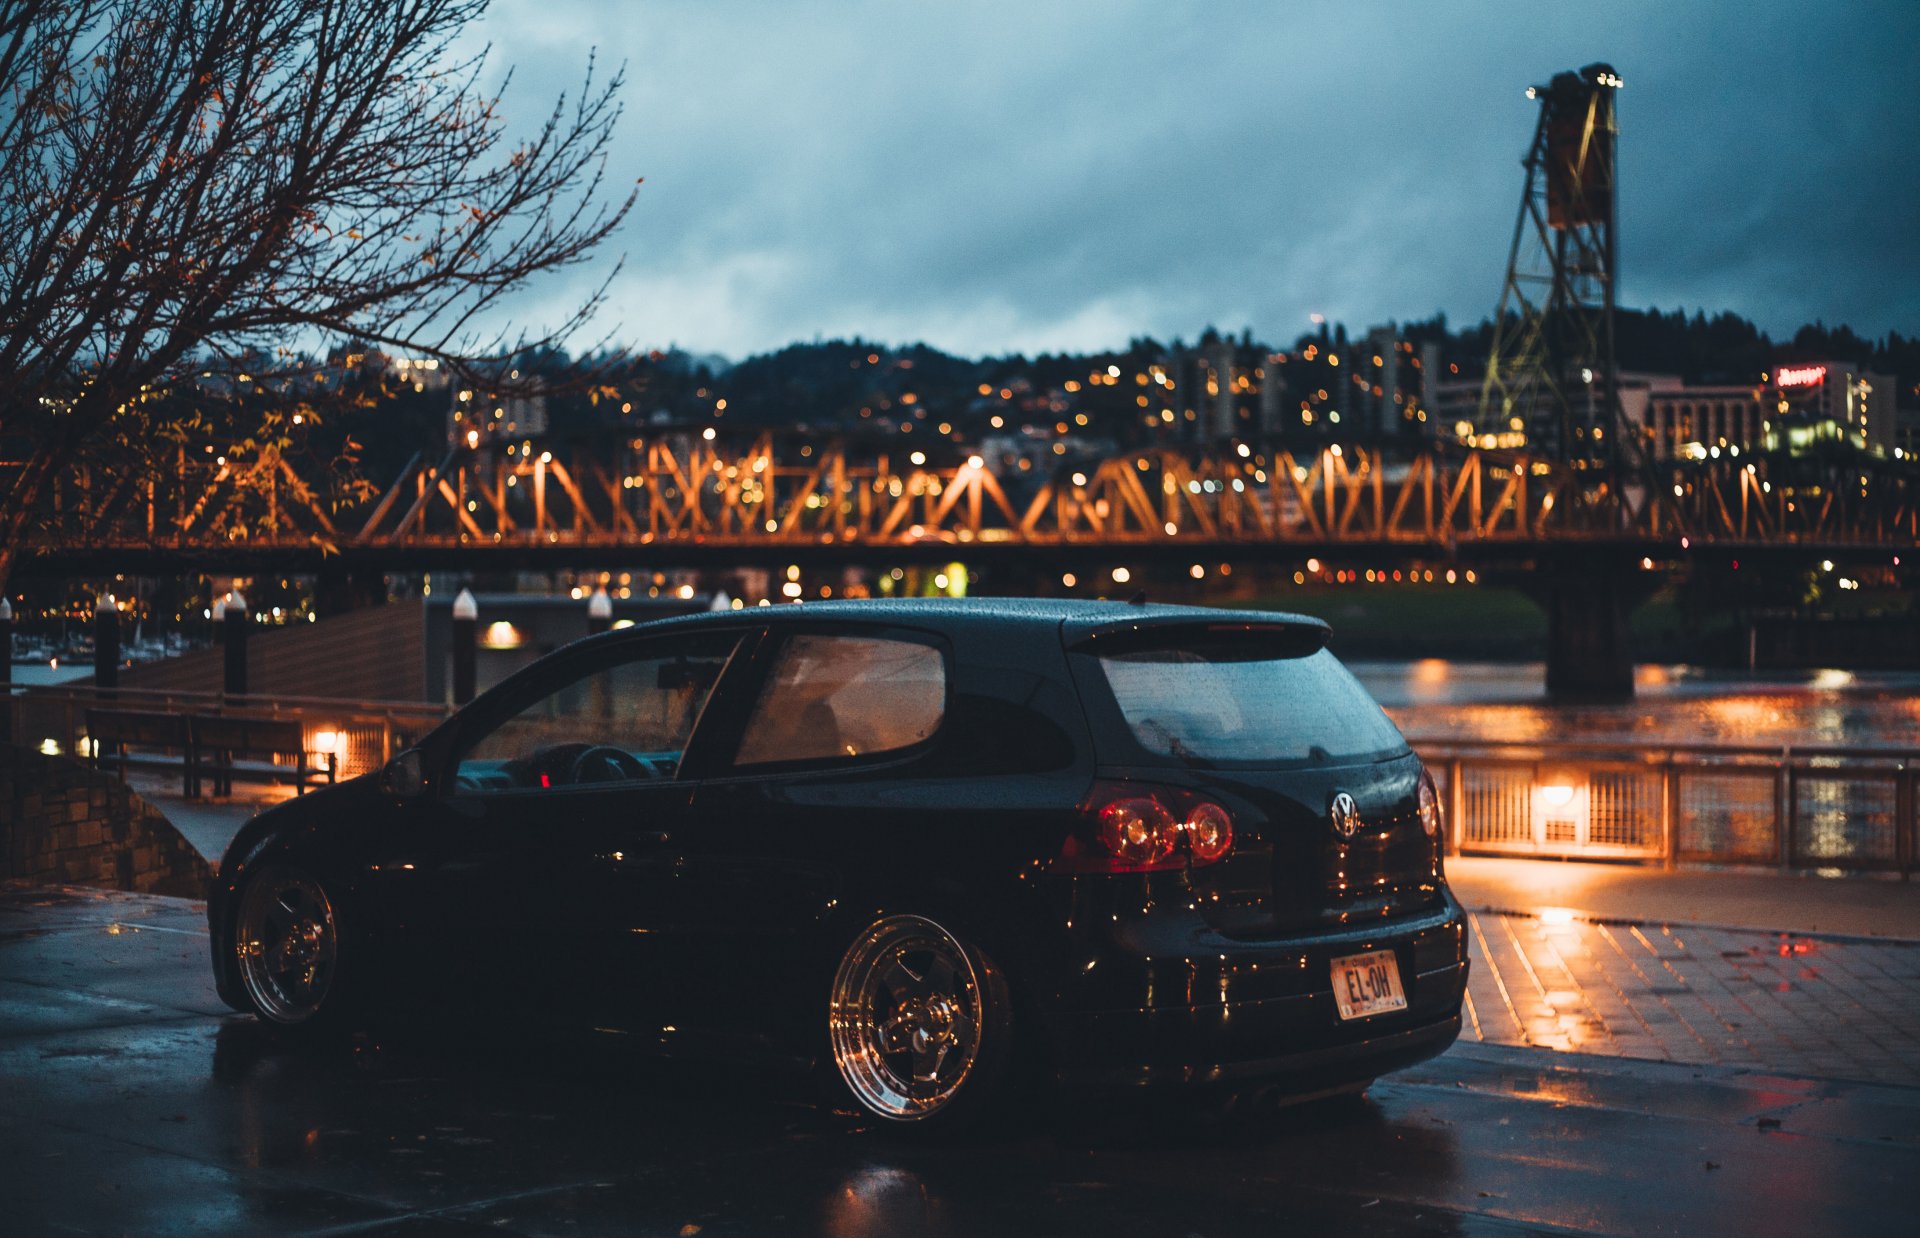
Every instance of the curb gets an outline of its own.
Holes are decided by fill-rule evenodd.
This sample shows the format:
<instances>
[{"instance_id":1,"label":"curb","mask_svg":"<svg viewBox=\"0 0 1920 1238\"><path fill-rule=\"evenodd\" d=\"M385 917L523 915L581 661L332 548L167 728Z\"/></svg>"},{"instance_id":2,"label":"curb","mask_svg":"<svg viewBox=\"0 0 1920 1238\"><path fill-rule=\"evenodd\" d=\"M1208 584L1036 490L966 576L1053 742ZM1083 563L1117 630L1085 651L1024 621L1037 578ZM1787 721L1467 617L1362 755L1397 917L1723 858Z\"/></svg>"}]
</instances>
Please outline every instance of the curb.
<instances>
[{"instance_id":1,"label":"curb","mask_svg":"<svg viewBox=\"0 0 1920 1238\"><path fill-rule=\"evenodd\" d=\"M1864 935L1829 931L1785 929L1666 918L1593 914L1569 908L1574 921L1613 926L1633 926L1653 924L1669 927L1796 937L1847 944L1882 944L1920 947L1920 938L1885 935ZM1509 908L1486 905L1466 906L1473 913L1540 920L1538 909Z\"/></svg>"}]
</instances>

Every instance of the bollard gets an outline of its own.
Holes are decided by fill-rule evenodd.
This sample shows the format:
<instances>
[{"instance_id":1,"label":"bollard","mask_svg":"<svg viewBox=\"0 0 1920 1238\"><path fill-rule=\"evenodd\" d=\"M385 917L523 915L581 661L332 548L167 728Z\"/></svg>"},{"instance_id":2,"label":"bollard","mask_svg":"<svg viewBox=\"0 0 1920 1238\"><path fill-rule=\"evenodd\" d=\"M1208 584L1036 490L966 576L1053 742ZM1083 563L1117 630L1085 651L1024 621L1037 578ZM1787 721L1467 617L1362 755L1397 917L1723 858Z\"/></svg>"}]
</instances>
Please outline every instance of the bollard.
<instances>
[{"instance_id":1,"label":"bollard","mask_svg":"<svg viewBox=\"0 0 1920 1238\"><path fill-rule=\"evenodd\" d=\"M0 593L0 744L10 743L12 738L12 663L13 643L12 639L13 615L11 604L4 595Z\"/></svg>"},{"instance_id":2,"label":"bollard","mask_svg":"<svg viewBox=\"0 0 1920 1238\"><path fill-rule=\"evenodd\" d=\"M221 627L224 632L224 692L229 695L246 695L248 688L247 649L250 619L247 602L238 590L234 588L225 597Z\"/></svg>"},{"instance_id":3,"label":"bollard","mask_svg":"<svg viewBox=\"0 0 1920 1238\"><path fill-rule=\"evenodd\" d=\"M589 698L586 707L586 714L604 719L609 726L613 715L614 699L610 690L609 675L596 673L590 680ZM590 597L588 603L588 635L604 633L610 630L612 619L612 601L602 585Z\"/></svg>"},{"instance_id":4,"label":"bollard","mask_svg":"<svg viewBox=\"0 0 1920 1238\"><path fill-rule=\"evenodd\" d=\"M117 687L121 656L121 647L119 613L114 596L104 592L97 599L94 617L94 680L96 688L103 691L109 691Z\"/></svg>"},{"instance_id":5,"label":"bollard","mask_svg":"<svg viewBox=\"0 0 1920 1238\"><path fill-rule=\"evenodd\" d=\"M457 706L470 702L475 692L477 651L477 602L471 591L463 588L454 601L452 608L451 638L453 703Z\"/></svg>"}]
</instances>

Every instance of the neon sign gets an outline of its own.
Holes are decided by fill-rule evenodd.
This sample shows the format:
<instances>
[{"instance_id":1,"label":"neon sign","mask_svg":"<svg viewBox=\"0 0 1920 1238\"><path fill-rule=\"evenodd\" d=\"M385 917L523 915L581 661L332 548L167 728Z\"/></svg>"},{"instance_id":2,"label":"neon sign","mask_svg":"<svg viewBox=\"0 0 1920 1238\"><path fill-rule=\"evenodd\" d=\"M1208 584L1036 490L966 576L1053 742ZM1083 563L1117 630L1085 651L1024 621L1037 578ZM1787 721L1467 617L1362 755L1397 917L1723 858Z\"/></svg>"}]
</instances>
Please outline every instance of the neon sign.
<instances>
[{"instance_id":1,"label":"neon sign","mask_svg":"<svg viewBox=\"0 0 1920 1238\"><path fill-rule=\"evenodd\" d=\"M1787 367L1780 369L1776 376L1777 385L1782 388L1815 385L1824 381L1828 367L1824 365L1808 365L1810 366Z\"/></svg>"}]
</instances>

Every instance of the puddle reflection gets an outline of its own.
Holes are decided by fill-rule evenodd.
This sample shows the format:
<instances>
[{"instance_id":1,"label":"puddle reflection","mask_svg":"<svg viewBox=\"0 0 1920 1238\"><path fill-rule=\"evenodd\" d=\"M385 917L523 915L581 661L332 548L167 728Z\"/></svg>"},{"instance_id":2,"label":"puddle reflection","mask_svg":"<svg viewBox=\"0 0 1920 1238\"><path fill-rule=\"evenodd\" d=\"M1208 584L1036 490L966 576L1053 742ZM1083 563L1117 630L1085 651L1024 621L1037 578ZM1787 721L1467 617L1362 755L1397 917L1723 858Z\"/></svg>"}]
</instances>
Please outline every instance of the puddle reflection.
<instances>
[{"instance_id":1,"label":"puddle reflection","mask_svg":"<svg viewBox=\"0 0 1920 1238\"><path fill-rule=\"evenodd\" d=\"M1441 1191L1464 1172L1453 1129L1402 1100L1347 1097L1283 1108L1225 1109L1188 1104L1064 1106L994 1137L929 1144L828 1111L791 1080L750 1079L722 1065L637 1063L621 1054L517 1038L454 1044L408 1036L311 1048L287 1048L249 1019L234 1018L218 1029L206 1096L239 1164L404 1196L481 1189L500 1196L556 1184L569 1194L547 1205L594 1226L618 1216L627 1227L733 1224L748 1232L819 1232L843 1238L919 1233L1057 1233L1061 1205L1072 1205L1076 1228L1129 1228L1146 1213L1209 1233L1265 1232L1280 1215L1316 1219L1388 1175L1399 1198Z\"/></svg>"}]
</instances>

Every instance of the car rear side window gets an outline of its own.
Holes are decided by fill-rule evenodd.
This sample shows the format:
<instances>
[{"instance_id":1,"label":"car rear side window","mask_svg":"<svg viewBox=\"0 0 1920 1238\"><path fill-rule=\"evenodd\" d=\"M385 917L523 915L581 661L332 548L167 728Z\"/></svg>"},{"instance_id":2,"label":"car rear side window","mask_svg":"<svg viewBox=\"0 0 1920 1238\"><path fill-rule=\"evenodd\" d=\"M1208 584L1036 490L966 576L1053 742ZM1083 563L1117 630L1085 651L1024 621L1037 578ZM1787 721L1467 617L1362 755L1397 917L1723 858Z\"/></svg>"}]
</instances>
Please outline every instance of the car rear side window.
<instances>
[{"instance_id":1,"label":"car rear side window","mask_svg":"<svg viewBox=\"0 0 1920 1238\"><path fill-rule=\"evenodd\" d=\"M746 726L736 761L741 765L854 758L908 748L932 737L945 714L947 692L944 657L935 646L902 639L847 635L810 634L792 637L784 643Z\"/></svg>"},{"instance_id":2,"label":"car rear side window","mask_svg":"<svg viewBox=\"0 0 1920 1238\"><path fill-rule=\"evenodd\" d=\"M1389 755L1405 749L1405 740L1373 699L1334 656L1324 648L1302 657L1256 637L1229 641L1199 641L1117 653L1098 660L1134 740L1149 753L1193 765L1256 765L1336 762Z\"/></svg>"}]
</instances>

